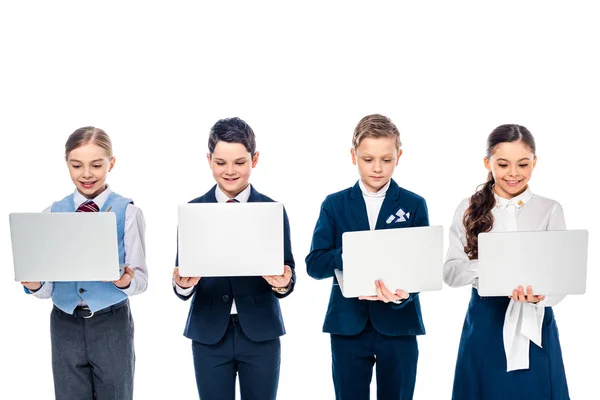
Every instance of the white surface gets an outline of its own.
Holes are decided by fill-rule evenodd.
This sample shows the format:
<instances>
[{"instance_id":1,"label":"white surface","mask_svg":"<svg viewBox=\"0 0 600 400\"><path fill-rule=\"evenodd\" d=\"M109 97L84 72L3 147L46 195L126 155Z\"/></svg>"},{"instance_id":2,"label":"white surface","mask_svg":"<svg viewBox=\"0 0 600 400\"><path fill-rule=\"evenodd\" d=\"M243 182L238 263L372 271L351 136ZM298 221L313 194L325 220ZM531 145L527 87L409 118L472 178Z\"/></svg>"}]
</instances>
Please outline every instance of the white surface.
<instances>
[{"instance_id":1,"label":"white surface","mask_svg":"<svg viewBox=\"0 0 600 400\"><path fill-rule=\"evenodd\" d=\"M12 251L16 281L114 281L120 278L118 249L115 213L76 213L11 213L9 217L10 222Z\"/></svg>"},{"instance_id":2,"label":"white surface","mask_svg":"<svg viewBox=\"0 0 600 400\"><path fill-rule=\"evenodd\" d=\"M585 293L588 250L588 230L583 230L561 231L501 232L480 233L478 237L479 251L479 294L483 296L508 296L520 285L526 288L529 284L536 294L550 295L581 294Z\"/></svg>"},{"instance_id":3,"label":"white surface","mask_svg":"<svg viewBox=\"0 0 600 400\"><path fill-rule=\"evenodd\" d=\"M249 203L198 203L179 205L178 212L179 264L180 275L184 277L251 276L280 275L284 273L284 238L283 205L279 203L253 202Z\"/></svg>"},{"instance_id":4,"label":"white surface","mask_svg":"<svg viewBox=\"0 0 600 400\"><path fill-rule=\"evenodd\" d=\"M539 158L531 182L533 192L559 201L564 209L568 229L590 229L589 266L600 265L597 192L600 73L598 6L596 2L503 1L349 2L304 1L293 5L287 2L98 2L0 1L0 65L1 211L38 211L73 191L63 156L64 143L72 130L91 123L105 129L112 137L117 163L107 179L116 192L132 198L143 211L147 224L148 292L132 298L136 350L135 399L197 399L190 341L182 336L190 304L175 297L171 285L177 242L177 205L204 194L215 183L205 157L209 129L218 118L238 115L256 131L260 160L250 179L258 191L284 204L289 215L298 282L293 294L281 301L287 333L283 338L278 400L333 399L329 336L321 332L332 282L307 277L304 261L324 196L355 184L358 174L350 159L351 134L360 117L373 112L388 114L401 131L404 152L394 175L400 185L426 198L431 224L449 227L457 205L487 178L483 163L486 136L500 123L515 122L527 126L536 137ZM8 223L0 224L0 296L3 307L0 374L0 399L54 399L50 358L49 319L51 303L25 295L21 286L13 281ZM419 362L414 400L449 400L459 340L472 288L464 287L420 294L426 335L419 338ZM555 309L571 398L586 400L597 393L600 353L598 306L600 268L589 268L587 294L567 297ZM375 399L376 385L373 378L371 399Z\"/></svg>"},{"instance_id":5,"label":"white surface","mask_svg":"<svg viewBox=\"0 0 600 400\"><path fill-rule=\"evenodd\" d=\"M346 232L342 235L343 249L343 270L341 275L336 272L336 276L341 276L340 287L344 296L350 298L355 297L376 295L375 280L382 280L386 287L392 292L400 289L410 293L440 290L442 286L443 246L443 237L445 233L442 226L431 226L427 227L413 227L367 231Z\"/></svg>"}]
</instances>

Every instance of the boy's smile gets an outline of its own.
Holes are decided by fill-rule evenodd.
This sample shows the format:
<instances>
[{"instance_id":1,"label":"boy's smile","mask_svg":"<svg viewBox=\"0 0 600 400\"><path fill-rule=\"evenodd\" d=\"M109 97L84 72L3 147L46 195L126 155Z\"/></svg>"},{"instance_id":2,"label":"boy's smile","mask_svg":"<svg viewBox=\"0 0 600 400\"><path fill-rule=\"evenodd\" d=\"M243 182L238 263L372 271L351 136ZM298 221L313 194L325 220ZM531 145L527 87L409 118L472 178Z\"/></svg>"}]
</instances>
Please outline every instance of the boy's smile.
<instances>
[{"instance_id":1,"label":"boy's smile","mask_svg":"<svg viewBox=\"0 0 600 400\"><path fill-rule=\"evenodd\" d=\"M210 167L213 173L213 177L223 192L230 198L234 198L248 186L252 168L256 166L259 154L256 152L253 157L243 144L220 141L216 144L212 154L207 154L207 158Z\"/></svg>"}]
</instances>

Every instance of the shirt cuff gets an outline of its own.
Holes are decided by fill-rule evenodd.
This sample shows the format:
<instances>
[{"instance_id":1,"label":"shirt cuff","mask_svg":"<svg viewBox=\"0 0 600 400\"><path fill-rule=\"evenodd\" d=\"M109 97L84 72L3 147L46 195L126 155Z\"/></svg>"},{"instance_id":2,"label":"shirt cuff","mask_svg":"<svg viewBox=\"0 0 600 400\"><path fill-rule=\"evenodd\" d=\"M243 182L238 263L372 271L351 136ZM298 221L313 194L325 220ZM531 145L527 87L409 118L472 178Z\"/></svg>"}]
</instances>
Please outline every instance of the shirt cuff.
<instances>
[{"instance_id":1,"label":"shirt cuff","mask_svg":"<svg viewBox=\"0 0 600 400\"><path fill-rule=\"evenodd\" d=\"M176 284L175 280L173 278L172 282L173 286L178 294L184 296L189 296L193 291L194 290L194 286L193 286L189 288L183 288Z\"/></svg>"}]
</instances>

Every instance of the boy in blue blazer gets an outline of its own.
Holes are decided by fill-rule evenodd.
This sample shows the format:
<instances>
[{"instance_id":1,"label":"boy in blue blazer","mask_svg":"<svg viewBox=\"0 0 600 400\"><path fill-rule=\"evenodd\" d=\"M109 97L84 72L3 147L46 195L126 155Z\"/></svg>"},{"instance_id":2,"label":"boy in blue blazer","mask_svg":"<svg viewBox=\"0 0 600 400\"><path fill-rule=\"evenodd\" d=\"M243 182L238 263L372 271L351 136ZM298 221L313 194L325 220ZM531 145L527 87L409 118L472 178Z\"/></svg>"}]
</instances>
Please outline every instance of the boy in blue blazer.
<instances>
[{"instance_id":1,"label":"boy in blue blazer","mask_svg":"<svg viewBox=\"0 0 600 400\"><path fill-rule=\"evenodd\" d=\"M389 118L376 114L364 117L355 128L351 153L353 164L358 166L360 179L354 186L328 196L322 204L320 214L314 231L310 252L306 259L307 273L315 279L334 278L323 330L331 334L332 368L336 398L340 400L369 399L373 365L377 362L377 397L381 400L412 400L415 385L418 351L416 335L425 334L418 294L406 292L397 288L388 288L380 281L375 282L377 295L357 298L344 298L334 274L334 269L343 269L342 236L344 232L424 226L429 226L427 206L424 198L398 186L391 177L402 153L399 131Z\"/></svg>"},{"instance_id":2,"label":"boy in blue blazer","mask_svg":"<svg viewBox=\"0 0 600 400\"><path fill-rule=\"evenodd\" d=\"M294 261L291 249L288 218L284 209L284 273L279 276L247 277L181 277L176 266L173 275L173 285L176 296L184 300L192 299L184 335L191 339L198 392L202 400L224 400L235 399L235 381L238 374L242 399L275 400L278 386L280 359L280 336L286 334L278 299L288 296L293 291L295 283ZM273 200L255 190L249 183L250 171L257 165L259 154L256 150L255 135L249 125L239 118L221 119L212 127L209 138L209 151L207 158L216 183L206 194L191 201L189 203L244 202L272 202Z\"/></svg>"}]
</instances>

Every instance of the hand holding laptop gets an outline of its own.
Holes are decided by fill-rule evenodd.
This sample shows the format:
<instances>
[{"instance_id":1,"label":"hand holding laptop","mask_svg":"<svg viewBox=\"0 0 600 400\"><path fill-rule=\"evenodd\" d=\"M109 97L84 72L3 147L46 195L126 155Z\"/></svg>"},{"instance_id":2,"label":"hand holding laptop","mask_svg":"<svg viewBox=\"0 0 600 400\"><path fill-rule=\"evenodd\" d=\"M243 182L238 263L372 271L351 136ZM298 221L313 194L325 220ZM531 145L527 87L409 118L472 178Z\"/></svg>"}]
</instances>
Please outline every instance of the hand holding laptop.
<instances>
[{"instance_id":1,"label":"hand holding laptop","mask_svg":"<svg viewBox=\"0 0 600 400\"><path fill-rule=\"evenodd\" d=\"M40 289L42 285L41 282L37 281L31 281L29 282L25 281L20 283L30 291L36 291Z\"/></svg>"},{"instance_id":2,"label":"hand holding laptop","mask_svg":"<svg viewBox=\"0 0 600 400\"><path fill-rule=\"evenodd\" d=\"M359 300L379 301L383 301L385 303L392 302L396 302L407 299L410 295L408 293L402 290L398 289L394 293L390 292L382 281L376 279L375 283L377 296L359 296Z\"/></svg>"},{"instance_id":3,"label":"hand holding laptop","mask_svg":"<svg viewBox=\"0 0 600 400\"><path fill-rule=\"evenodd\" d=\"M201 278L199 277L181 277L181 276L179 272L179 267L175 267L173 274L173 278L174 278L176 284L183 289L187 289L194 286L198 284L198 283Z\"/></svg>"},{"instance_id":4,"label":"hand holding laptop","mask_svg":"<svg viewBox=\"0 0 600 400\"><path fill-rule=\"evenodd\" d=\"M535 304L545 299L545 295L533 295L533 290L531 286L527 286L527 293L525 294L522 286L520 286L514 290L512 296L507 296L512 299L516 302L527 302Z\"/></svg>"},{"instance_id":5,"label":"hand holding laptop","mask_svg":"<svg viewBox=\"0 0 600 400\"><path fill-rule=\"evenodd\" d=\"M289 285L292 275L292 271L289 266L285 265L284 268L284 273L281 275L268 275L263 277L272 287L281 288L287 287Z\"/></svg>"},{"instance_id":6,"label":"hand holding laptop","mask_svg":"<svg viewBox=\"0 0 600 400\"><path fill-rule=\"evenodd\" d=\"M130 268L129 266L125 266L124 272L120 279L118 280L112 281L116 287L123 289L129 287L130 284L133 279L135 271Z\"/></svg>"}]
</instances>

